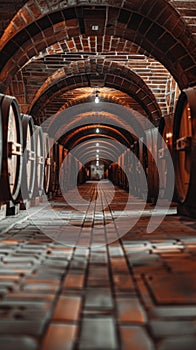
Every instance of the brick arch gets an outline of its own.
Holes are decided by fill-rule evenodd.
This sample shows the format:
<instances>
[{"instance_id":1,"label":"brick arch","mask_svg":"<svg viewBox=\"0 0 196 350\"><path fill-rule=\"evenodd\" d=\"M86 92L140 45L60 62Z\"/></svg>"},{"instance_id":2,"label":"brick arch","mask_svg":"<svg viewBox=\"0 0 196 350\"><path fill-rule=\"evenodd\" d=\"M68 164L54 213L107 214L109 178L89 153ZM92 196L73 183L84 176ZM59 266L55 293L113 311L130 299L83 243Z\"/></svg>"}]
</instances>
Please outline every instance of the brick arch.
<instances>
[{"instance_id":1,"label":"brick arch","mask_svg":"<svg viewBox=\"0 0 196 350\"><path fill-rule=\"evenodd\" d=\"M76 151L71 149L72 154L77 156L76 157L84 164L88 163L87 162L89 152L91 157L92 154L92 159L95 154L96 145L97 139L96 134L94 139L94 135L87 135L85 136L84 136L76 142L73 146L73 148L76 147ZM108 161L111 157L117 161L118 157L123 153L125 149L125 145L120 143L116 140L115 135L113 137L110 133L110 135L107 135L107 142L105 137L103 135L103 142L100 138L99 140L99 150L103 149L105 151L105 154L101 152L101 156L102 160L105 155L106 154Z\"/></svg>"},{"instance_id":2,"label":"brick arch","mask_svg":"<svg viewBox=\"0 0 196 350\"><path fill-rule=\"evenodd\" d=\"M112 147L112 144L121 144L115 138L115 136L111 136L107 135L107 139L113 140L111 141L113 142L108 142L108 146L107 147L99 146L100 152L100 159L107 155L107 159L110 160L112 155L112 159L116 159L117 162L119 156L122 155L123 151L125 151L126 146L124 144L123 147ZM95 156L95 150L96 148L92 146L90 147L84 139L84 145L79 144L76 146L76 157L84 164L88 162L86 161L89 157L90 154L90 156L92 161ZM89 137L90 141L92 140L90 134ZM73 148L73 152L75 151Z\"/></svg>"},{"instance_id":3,"label":"brick arch","mask_svg":"<svg viewBox=\"0 0 196 350\"><path fill-rule=\"evenodd\" d=\"M110 135L107 136L107 142L103 135L103 141L101 138L97 139L97 135L91 134L93 135L87 136L87 135L79 139L73 144L73 148L76 147L77 147L77 153L80 157L80 154L85 153L88 148L89 152L90 150L94 150L94 152L95 152L97 140L99 140L99 149L103 148L103 149L111 151L112 149L113 154L117 154L118 152L122 153L124 149L124 147L122 147L122 144L118 143L118 148L116 142L110 142L110 140L115 141L116 141L116 139Z\"/></svg>"},{"instance_id":4,"label":"brick arch","mask_svg":"<svg viewBox=\"0 0 196 350\"><path fill-rule=\"evenodd\" d=\"M78 13L78 17L81 16L82 1L72 0L69 6L69 2L62 3L62 0L50 1L49 3L38 0L36 2L28 1L24 1L24 6L20 8L5 30L1 38L0 49L19 32L34 22L42 19L46 16L48 16L52 24L58 24L58 13L61 21L74 18L73 15L74 10L79 9ZM172 17L178 19L180 18L180 25L183 26L182 19L179 14L172 5L165 0L158 0L155 2L152 0L146 0L141 3L141 0L127 0L125 5L123 0L114 1L112 0L98 0L97 2L89 0L85 1L88 11L92 6L92 9L101 8L102 11L103 7L110 9L111 13L116 14L117 9L121 10L120 16L122 20L121 23L126 23L126 20L129 16L126 11L134 12L150 19L153 18L154 22L159 22L160 15L162 18L162 26L167 30L168 26L172 27ZM65 16L66 11L68 11L68 15ZM111 28L112 23L110 23L109 28Z\"/></svg>"},{"instance_id":5,"label":"brick arch","mask_svg":"<svg viewBox=\"0 0 196 350\"><path fill-rule=\"evenodd\" d=\"M90 51L93 38L89 36L88 41L88 46L89 52L82 53L77 51L76 55L70 52L64 53L63 52L62 42L57 43L56 45L47 49L40 57L36 57L19 71L13 78L6 93L14 96L19 100L21 111L24 113L28 113L29 107L38 91L48 78L59 72L66 67L70 67L75 73L80 71L77 65L81 64L84 65L89 66L89 61L97 63L99 62L99 73L103 73L103 68L106 63L110 67L112 67L116 64L127 67L141 77L153 93L161 110L163 116L167 114L169 107L171 112L174 107L176 97L178 97L178 85L165 67L159 62L152 58L137 52L137 45L131 46L131 53L123 52L107 52L100 54L94 53ZM65 107L67 108L73 100L73 94L68 92L62 96L64 100L68 102ZM122 39L116 38L111 38L111 44L119 46L122 44ZM127 44L133 45L132 43L124 41L123 44L123 50L127 49ZM47 107L47 111L45 117L47 117L53 113ZM107 38L102 37L102 42L106 43ZM174 98L173 100L167 97L173 94ZM54 104L59 105L58 101L54 100ZM80 41L84 40L81 36ZM134 103L133 99L130 103ZM130 104L129 100L126 104ZM100 60L103 64L100 65ZM74 100L77 93L74 96Z\"/></svg>"},{"instance_id":6,"label":"brick arch","mask_svg":"<svg viewBox=\"0 0 196 350\"><path fill-rule=\"evenodd\" d=\"M95 56L97 62L97 51L93 53L93 44L95 44L95 37L87 37L81 36L78 41L76 37L70 40L58 42L51 46L46 48L46 50L39 55L34 57L21 69L14 76L11 81L9 86L5 92L9 95L16 96L20 104L23 113L27 113L29 104L30 104L38 90L45 81L55 73L56 69L58 69L57 74L61 69L61 67L65 67L70 65L75 72L79 63L79 61L88 63L89 58L92 62ZM141 56L141 49L135 44L123 39L106 36L98 38L102 44L101 50L97 40L95 49L104 52L102 57L110 66L113 61L118 61L118 55L122 65L128 66L128 62L133 61L133 54L140 57L136 64L136 69L139 65L141 60L145 60L147 67L147 69L154 72L153 68L157 67L157 63L162 70L167 72L165 75L169 73L161 64L151 58L147 58L145 55ZM153 78L149 82L154 86ZM26 91L31 85L30 92ZM123 57L126 61L121 61ZM100 51L99 56L103 54Z\"/></svg>"},{"instance_id":7,"label":"brick arch","mask_svg":"<svg viewBox=\"0 0 196 350\"><path fill-rule=\"evenodd\" d=\"M65 135L61 137L60 142L62 142L62 140L66 141L66 145L68 145L68 148L73 145L75 145L74 146L78 144L77 141L86 136L88 140L90 135L93 136L94 134L97 138L97 135L94 130L98 127L97 124L90 124L88 125L82 126L73 130L69 131L68 135L65 134ZM114 140L118 140L121 143L129 147L133 141L133 138L128 131L119 127L111 125L106 125L102 122L99 126L102 129L102 131L101 135L107 138L108 136L112 136Z\"/></svg>"},{"instance_id":8,"label":"brick arch","mask_svg":"<svg viewBox=\"0 0 196 350\"><path fill-rule=\"evenodd\" d=\"M102 152L102 156L100 157L100 161L108 161L108 163L112 163L114 160L118 161L118 157L122 155L120 154L113 153L111 149L103 149ZM83 165L85 165L89 163L89 162L94 161L96 160L94 154L93 150L86 149L89 151L86 153L80 154L78 155L77 153L78 159Z\"/></svg>"},{"instance_id":9,"label":"brick arch","mask_svg":"<svg viewBox=\"0 0 196 350\"><path fill-rule=\"evenodd\" d=\"M110 111L105 110L93 111L92 109L87 111L83 104L81 104L78 109L78 106L73 107L74 111L79 110L79 113L75 112L74 116L70 119L66 119L66 123L63 123L63 125L59 130L59 116L61 120L62 114L61 112L52 116L49 120L45 121L42 126L43 130L47 132L51 137L55 137L56 140L60 140L64 137L59 135L66 135L66 141L68 144L68 141L72 135L70 134L77 134L78 128L85 125L88 129L89 121L94 125L94 128L99 127L102 125L106 125L106 121L111 125L121 131L122 137L124 138L125 144L137 138L136 134L144 138L144 129L146 125L143 122L140 117L140 114L135 111L131 110L132 120L130 125L130 121L124 120L117 115ZM101 110L105 104L105 103L102 103ZM87 103L87 110L89 107L89 103ZM101 133L97 135L101 136ZM97 115L98 117L98 123L97 120ZM81 113L81 109L83 110Z\"/></svg>"},{"instance_id":10,"label":"brick arch","mask_svg":"<svg viewBox=\"0 0 196 350\"><path fill-rule=\"evenodd\" d=\"M79 159L82 163L82 158L88 157L89 154L93 156L95 156L96 152L96 147L94 142L93 144L93 134L89 134L85 136L87 137L83 137L73 144L73 146L71 150L73 155L75 154L78 160ZM112 155L114 159L116 158L123 153L125 146L124 144L122 148L122 144L116 140L115 135L107 135L107 139L113 140L104 145L104 144L100 142L99 148L101 155L99 156L103 157L103 152L107 153L107 155ZM115 146L117 143L120 147Z\"/></svg>"},{"instance_id":11,"label":"brick arch","mask_svg":"<svg viewBox=\"0 0 196 350\"><path fill-rule=\"evenodd\" d=\"M114 92L113 91L106 93L102 92L102 88L99 93L100 100L106 102L110 102L126 106L127 107L129 107L129 104L121 98L119 97L114 96L112 92ZM93 97L92 94L90 96L84 97L82 96L75 98L67 103L66 103L56 112L58 113L65 109L81 103L91 102ZM125 93L124 96L126 96Z\"/></svg>"},{"instance_id":12,"label":"brick arch","mask_svg":"<svg viewBox=\"0 0 196 350\"><path fill-rule=\"evenodd\" d=\"M32 15L29 22L28 18L24 26L19 24L19 32L12 36L2 49L0 53L1 70L0 77L2 84L1 86L3 90L9 85L10 77L36 54L57 41L65 39L78 38L82 33L87 36L92 35L92 30L91 25L97 21L100 27L97 36L104 34L121 38L132 41L137 44L163 64L171 73L181 88L192 85L196 82L195 69L195 54L196 46L192 35L188 27L180 15L169 3L164 0L151 0L137 1L127 0L125 3L121 1L117 3L119 7L111 6L111 2L105 6L98 6L93 2L94 8L79 5L74 7L64 7L59 11L49 13L50 9L42 11L35 17L36 9L32 10ZM4 37L3 43L6 42Z\"/></svg>"},{"instance_id":13,"label":"brick arch","mask_svg":"<svg viewBox=\"0 0 196 350\"><path fill-rule=\"evenodd\" d=\"M111 53L115 54L117 52L121 52L129 54L130 53L138 53L143 54L144 50L139 46L129 40L124 39L109 35L104 35L97 37L93 35L87 37L84 33L78 37L72 37L68 39L57 42L55 44L48 47L37 56L34 58L42 57L42 58L50 54L64 54L64 53L68 54L67 58L72 58L75 53L82 54L80 55L90 52L99 53L97 54L107 53Z\"/></svg>"},{"instance_id":14,"label":"brick arch","mask_svg":"<svg viewBox=\"0 0 196 350\"><path fill-rule=\"evenodd\" d=\"M93 150L91 150L87 149L88 153L83 153L82 155L78 155L78 158L81 163L85 165L86 164L88 164L88 162L95 160L94 154ZM102 159L107 159L107 160L112 162L114 159L118 160L117 154L113 152L109 149L103 149L102 152ZM120 154L119 155L120 157Z\"/></svg>"},{"instance_id":15,"label":"brick arch","mask_svg":"<svg viewBox=\"0 0 196 350\"><path fill-rule=\"evenodd\" d=\"M107 63L103 61L102 64L89 64L88 66L84 63L79 62L75 67L74 71L77 74L73 74L73 66L62 69L54 73L52 77L49 77L38 91L34 99L28 112L35 117L40 113L46 104L52 103L54 96L61 96L62 93L68 90L91 85L91 76L93 80L95 75L98 71L98 77L101 78L97 80L98 84L100 80L104 82L104 86L111 87L124 92L132 97L141 107L145 115L154 122L161 117L161 111L152 92L143 80L135 73L126 67L121 66L113 63L110 68ZM114 96L105 96L105 100L110 100L119 103L120 101L115 101ZM81 97L70 105L81 103ZM68 106L64 105L60 110L65 108ZM83 103L90 99L88 98ZM101 72L99 68L99 67L101 67Z\"/></svg>"},{"instance_id":16,"label":"brick arch","mask_svg":"<svg viewBox=\"0 0 196 350\"><path fill-rule=\"evenodd\" d=\"M124 106L130 108L130 105L126 103L123 99L123 98L127 100L128 98L127 94L122 92L119 90L112 89L111 91L107 92L102 92L102 89L101 89L99 94L101 103L102 102L107 102L119 104ZM70 107L84 103L92 102L94 99L95 94L91 92L89 96L85 97L83 97L81 90L86 89L84 88L83 88L79 90L81 93L79 97L74 99L74 101L67 103L66 103L62 105L62 101L61 103L61 107L57 110L59 111L53 113L53 116L57 115L62 111ZM40 114L33 118L35 119L37 124L40 124L44 122L46 125L47 119L52 119L51 118L51 113L48 117L46 116L41 109ZM66 89L65 93L65 95L68 90L69 92L70 93L74 93L76 89L70 90L72 89ZM113 96L115 91L117 95L118 94L118 97ZM62 98L62 100L64 95L63 93ZM104 91L106 89L104 88L103 88ZM134 101L133 98L132 101ZM55 104L56 106L56 101Z\"/></svg>"}]
</instances>

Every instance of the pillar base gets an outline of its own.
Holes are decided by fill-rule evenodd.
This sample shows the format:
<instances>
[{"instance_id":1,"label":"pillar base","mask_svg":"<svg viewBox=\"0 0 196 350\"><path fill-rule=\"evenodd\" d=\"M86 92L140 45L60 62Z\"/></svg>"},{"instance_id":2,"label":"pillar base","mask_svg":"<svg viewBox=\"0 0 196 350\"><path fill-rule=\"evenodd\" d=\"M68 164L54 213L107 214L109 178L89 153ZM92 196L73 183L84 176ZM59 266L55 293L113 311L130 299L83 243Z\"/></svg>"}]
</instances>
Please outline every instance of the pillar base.
<instances>
[{"instance_id":1,"label":"pillar base","mask_svg":"<svg viewBox=\"0 0 196 350\"><path fill-rule=\"evenodd\" d=\"M14 203L10 201L10 203L9 201L6 205L6 215L9 216L18 215L20 211L20 205L19 203L15 204Z\"/></svg>"},{"instance_id":2,"label":"pillar base","mask_svg":"<svg viewBox=\"0 0 196 350\"><path fill-rule=\"evenodd\" d=\"M35 206L39 206L40 202L40 198L42 197L34 197L36 198L32 198L30 202L30 206L35 207Z\"/></svg>"},{"instance_id":3,"label":"pillar base","mask_svg":"<svg viewBox=\"0 0 196 350\"><path fill-rule=\"evenodd\" d=\"M24 200L24 201L20 203L20 210L26 210L30 208L30 200Z\"/></svg>"},{"instance_id":4,"label":"pillar base","mask_svg":"<svg viewBox=\"0 0 196 350\"><path fill-rule=\"evenodd\" d=\"M0 220L4 219L6 216L6 208L7 208L6 204L0 204Z\"/></svg>"}]
</instances>

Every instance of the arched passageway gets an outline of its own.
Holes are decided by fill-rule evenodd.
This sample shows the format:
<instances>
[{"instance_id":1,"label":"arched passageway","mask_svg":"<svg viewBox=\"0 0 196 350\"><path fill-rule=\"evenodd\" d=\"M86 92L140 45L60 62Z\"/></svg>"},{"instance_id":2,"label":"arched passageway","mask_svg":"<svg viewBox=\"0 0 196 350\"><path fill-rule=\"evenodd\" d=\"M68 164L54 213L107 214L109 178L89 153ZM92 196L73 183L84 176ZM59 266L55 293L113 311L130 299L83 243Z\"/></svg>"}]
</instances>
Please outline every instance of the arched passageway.
<instances>
[{"instance_id":1,"label":"arched passageway","mask_svg":"<svg viewBox=\"0 0 196 350\"><path fill-rule=\"evenodd\" d=\"M10 0L8 4L0 0L0 242L0 348L7 350L136 350L195 350L195 289L196 199L195 195L196 163L196 41L196 5L194 1L162 0L82 0L16 1Z\"/></svg>"}]
</instances>

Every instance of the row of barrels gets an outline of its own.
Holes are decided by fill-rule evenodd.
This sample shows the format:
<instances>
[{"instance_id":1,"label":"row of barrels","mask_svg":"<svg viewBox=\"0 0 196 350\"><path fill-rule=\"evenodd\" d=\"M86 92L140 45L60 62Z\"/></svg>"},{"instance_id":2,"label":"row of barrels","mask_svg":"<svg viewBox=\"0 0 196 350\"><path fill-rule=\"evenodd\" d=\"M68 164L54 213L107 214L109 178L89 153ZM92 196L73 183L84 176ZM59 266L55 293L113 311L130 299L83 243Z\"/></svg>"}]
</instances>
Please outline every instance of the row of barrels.
<instances>
[{"instance_id":1,"label":"row of barrels","mask_svg":"<svg viewBox=\"0 0 196 350\"><path fill-rule=\"evenodd\" d=\"M179 213L191 216L196 217L196 137L196 87L192 87L182 91L178 99L175 110L174 117L169 116L163 119L159 127L159 131L163 138L167 144L167 147L171 155L173 161L175 173L175 183L174 200L179 203L178 207ZM163 175L161 181L163 188L165 188L165 196L168 196L167 190L168 184L171 180L171 175L168 169L168 160L166 147L161 144L162 140L158 139L158 143L159 157L162 161Z\"/></svg>"},{"instance_id":2,"label":"row of barrels","mask_svg":"<svg viewBox=\"0 0 196 350\"><path fill-rule=\"evenodd\" d=\"M50 172L49 141L48 134L43 132L40 126L35 125L31 116L20 113L18 104L16 98L6 95L0 94L0 203L6 203L10 201L14 203L19 203L42 195L44 191L47 194L49 187Z\"/></svg>"},{"instance_id":3,"label":"row of barrels","mask_svg":"<svg viewBox=\"0 0 196 350\"><path fill-rule=\"evenodd\" d=\"M130 192L134 196L143 198L147 198L148 187L149 187L149 193L152 197L153 189L148 186L146 184L146 179L148 176L148 168L146 148L142 140L136 139L131 146L131 148L124 151L122 155L118 159L118 163L112 163L109 168L109 179L116 185L125 190Z\"/></svg>"},{"instance_id":4,"label":"row of barrels","mask_svg":"<svg viewBox=\"0 0 196 350\"><path fill-rule=\"evenodd\" d=\"M54 197L59 196L73 188L77 185L82 184L86 181L87 176L86 175L86 170L79 160L61 144L57 142L53 142L49 152L50 158L50 176L48 177L49 181L47 186L48 190L48 195Z\"/></svg>"},{"instance_id":5,"label":"row of barrels","mask_svg":"<svg viewBox=\"0 0 196 350\"><path fill-rule=\"evenodd\" d=\"M180 202L182 210L181 213L186 215L187 214L190 216L196 217L196 87L192 87L183 91L182 92L178 100L175 113L174 124L173 147L175 150L174 155L174 159L176 178L176 190L179 202Z\"/></svg>"},{"instance_id":6,"label":"row of barrels","mask_svg":"<svg viewBox=\"0 0 196 350\"><path fill-rule=\"evenodd\" d=\"M0 94L0 205L8 203L12 205L21 204L25 204L22 208L26 207L26 201L32 200L45 194L52 197L67 191L75 186L74 178L73 174L78 174L76 181L79 185L86 180L86 173L84 168L75 157L70 155L63 145L50 139L47 133L43 132L41 127L34 124L33 118L29 115L20 113L17 100L13 97L6 95Z\"/></svg>"},{"instance_id":7,"label":"row of barrels","mask_svg":"<svg viewBox=\"0 0 196 350\"><path fill-rule=\"evenodd\" d=\"M173 200L181 205L182 209L186 207L187 211L182 212L192 216L196 216L196 150L196 86L182 91L180 95L176 106L174 115L169 115L162 119L158 128L153 128L145 131L145 145L142 139L136 139L132 146L132 150L127 150L121 157L118 162L111 165L110 178L115 184L125 189L129 189L133 194L140 197L146 195L144 191L141 167L143 168L147 181L147 201L156 203L158 196L167 199L170 195L170 184L172 180L172 174L169 165L169 156L171 156L173 162L175 173L175 187L173 196ZM159 173L156 164L159 163ZM123 164L125 168L123 172Z\"/></svg>"}]
</instances>

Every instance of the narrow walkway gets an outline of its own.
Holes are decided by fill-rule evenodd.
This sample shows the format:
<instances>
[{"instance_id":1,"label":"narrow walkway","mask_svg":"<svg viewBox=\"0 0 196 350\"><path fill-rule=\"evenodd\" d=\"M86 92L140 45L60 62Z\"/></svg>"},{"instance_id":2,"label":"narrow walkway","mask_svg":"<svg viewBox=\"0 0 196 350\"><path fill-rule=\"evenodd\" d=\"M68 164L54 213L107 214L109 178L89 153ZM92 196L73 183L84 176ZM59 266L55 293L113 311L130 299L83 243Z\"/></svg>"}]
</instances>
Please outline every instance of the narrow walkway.
<instances>
[{"instance_id":1,"label":"narrow walkway","mask_svg":"<svg viewBox=\"0 0 196 350\"><path fill-rule=\"evenodd\" d=\"M176 216L174 207L170 210L169 214L152 234L146 234L146 228L149 221L152 208L147 206L136 224L130 228L143 204L141 199L133 198L127 203L128 196L126 192L104 183L89 183L79 187L79 193L73 190L65 195L66 203L61 196L51 203L44 203L38 208L33 208L29 211L30 217L25 213L19 218L9 219L10 230L0 235L0 347L5 350L149 350L195 350L196 338L196 329L195 325L196 309L196 221ZM0 223L0 229L5 229L6 219ZM56 210L47 210L50 205ZM63 241L66 245L56 242Z\"/></svg>"}]
</instances>

